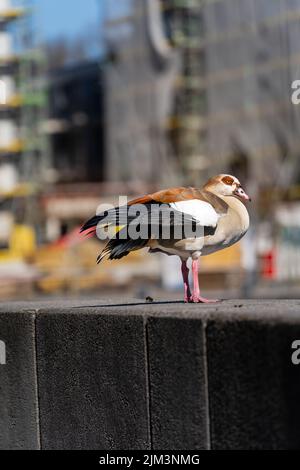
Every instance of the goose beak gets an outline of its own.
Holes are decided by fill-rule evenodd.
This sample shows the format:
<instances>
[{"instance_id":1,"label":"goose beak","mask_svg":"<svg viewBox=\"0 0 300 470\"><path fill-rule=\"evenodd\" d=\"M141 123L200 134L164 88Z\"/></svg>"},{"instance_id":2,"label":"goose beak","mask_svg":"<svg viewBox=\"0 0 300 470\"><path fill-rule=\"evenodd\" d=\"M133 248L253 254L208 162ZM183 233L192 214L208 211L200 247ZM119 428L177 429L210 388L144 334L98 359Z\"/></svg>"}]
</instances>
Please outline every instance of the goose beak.
<instances>
[{"instance_id":1,"label":"goose beak","mask_svg":"<svg viewBox=\"0 0 300 470\"><path fill-rule=\"evenodd\" d=\"M246 193L242 187L237 187L234 192L234 195L238 197L239 199L251 202L251 199Z\"/></svg>"}]
</instances>

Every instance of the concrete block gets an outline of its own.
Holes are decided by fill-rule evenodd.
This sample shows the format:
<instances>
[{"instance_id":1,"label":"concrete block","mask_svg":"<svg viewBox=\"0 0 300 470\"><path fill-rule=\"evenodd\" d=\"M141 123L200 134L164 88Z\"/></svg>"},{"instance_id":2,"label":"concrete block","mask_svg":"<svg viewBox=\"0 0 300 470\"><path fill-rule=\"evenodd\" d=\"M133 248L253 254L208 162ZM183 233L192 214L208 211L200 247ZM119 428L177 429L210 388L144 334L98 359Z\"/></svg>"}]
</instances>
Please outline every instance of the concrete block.
<instances>
[{"instance_id":1,"label":"concrete block","mask_svg":"<svg viewBox=\"0 0 300 470\"><path fill-rule=\"evenodd\" d=\"M37 340L41 429L41 443L43 449L145 449L150 448L147 395L147 385L145 369L145 351L143 318L138 316L118 316L115 312L111 314L103 309L87 308L61 311L60 313L42 312L37 319Z\"/></svg>"},{"instance_id":2,"label":"concrete block","mask_svg":"<svg viewBox=\"0 0 300 470\"><path fill-rule=\"evenodd\" d=\"M293 342L300 339L300 301L228 301L210 306L163 302L148 304L134 301L122 304L92 302L22 303L0 307L0 449L92 449L105 450L138 449L173 450L224 449L300 449L300 365L294 365L291 360Z\"/></svg>"},{"instance_id":3,"label":"concrete block","mask_svg":"<svg viewBox=\"0 0 300 470\"><path fill-rule=\"evenodd\" d=\"M258 304L255 319L245 318L244 315L232 317L226 320L221 319L209 321L206 332L207 336L208 371L210 415L211 443L212 449L300 449L300 366L293 365L291 361L291 345L294 340L300 338L300 328L299 321L291 322L285 310L277 319L268 319L268 312L259 312L260 307ZM277 310L274 302L268 311Z\"/></svg>"},{"instance_id":4,"label":"concrete block","mask_svg":"<svg viewBox=\"0 0 300 470\"><path fill-rule=\"evenodd\" d=\"M190 449L205 449L209 448L208 423L208 412L205 356L204 349L204 334L201 320L185 318L149 318L147 322L147 333L150 385L151 431L153 449L174 449L179 450ZM178 310L184 307L179 305Z\"/></svg>"},{"instance_id":5,"label":"concrete block","mask_svg":"<svg viewBox=\"0 0 300 470\"><path fill-rule=\"evenodd\" d=\"M35 345L35 322L34 313L18 311L20 312L9 311L9 307L6 311L3 308L0 313L0 333L1 349L0 374L0 450L34 450L39 448L39 435L36 378Z\"/></svg>"}]
</instances>

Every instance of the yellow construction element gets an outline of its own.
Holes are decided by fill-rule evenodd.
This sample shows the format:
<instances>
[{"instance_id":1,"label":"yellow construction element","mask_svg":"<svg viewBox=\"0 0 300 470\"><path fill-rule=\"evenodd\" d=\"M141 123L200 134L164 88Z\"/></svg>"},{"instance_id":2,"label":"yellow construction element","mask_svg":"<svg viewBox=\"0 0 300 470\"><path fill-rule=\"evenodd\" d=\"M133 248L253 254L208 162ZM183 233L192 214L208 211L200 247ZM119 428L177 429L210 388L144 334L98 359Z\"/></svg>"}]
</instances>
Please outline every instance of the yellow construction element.
<instances>
[{"instance_id":1,"label":"yellow construction element","mask_svg":"<svg viewBox=\"0 0 300 470\"><path fill-rule=\"evenodd\" d=\"M0 109L15 108L19 108L23 103L23 99L21 94L16 94L6 101L8 102L3 103L0 105ZM0 63L1 65L1 61Z\"/></svg>"},{"instance_id":2,"label":"yellow construction element","mask_svg":"<svg viewBox=\"0 0 300 470\"><path fill-rule=\"evenodd\" d=\"M36 249L36 239L34 230L32 227L25 225L18 224L13 227L10 237L8 249L0 250L0 263L4 263L9 261L18 260L32 260L34 256Z\"/></svg>"},{"instance_id":3,"label":"yellow construction element","mask_svg":"<svg viewBox=\"0 0 300 470\"><path fill-rule=\"evenodd\" d=\"M0 153L19 153L23 150L24 146L23 142L19 139L18 139L14 141L8 146L4 147L0 147Z\"/></svg>"},{"instance_id":4,"label":"yellow construction element","mask_svg":"<svg viewBox=\"0 0 300 470\"><path fill-rule=\"evenodd\" d=\"M19 107L23 104L23 100L21 94L17 94L13 96L12 96L7 102L5 106L15 107L13 108Z\"/></svg>"},{"instance_id":5,"label":"yellow construction element","mask_svg":"<svg viewBox=\"0 0 300 470\"><path fill-rule=\"evenodd\" d=\"M25 225L15 225L12 231L9 243L11 255L15 258L27 259L31 259L35 253L36 247L36 241L35 232L33 228L29 226Z\"/></svg>"},{"instance_id":6,"label":"yellow construction element","mask_svg":"<svg viewBox=\"0 0 300 470\"><path fill-rule=\"evenodd\" d=\"M35 260L35 266L41 274L41 278L37 282L37 286L42 293L51 294L68 290L73 292L90 291L103 287L108 288L114 288L122 286L128 286L134 277L139 278L143 275L147 276L147 267L145 267L145 259L148 267L151 260L151 256L146 260L144 251L132 253L123 259L119 260L117 264L110 262L105 262L100 265L96 265L96 259L104 246L96 239L90 239L83 243L69 247L57 245L41 247L37 249Z\"/></svg>"},{"instance_id":7,"label":"yellow construction element","mask_svg":"<svg viewBox=\"0 0 300 470\"><path fill-rule=\"evenodd\" d=\"M35 266L41 274L41 278L37 283L37 287L44 293L48 294L66 291L66 290L77 291L83 289L91 290L106 283L113 282L113 278L107 274L105 270L99 268L96 263L96 259L99 252L99 242L94 240L88 240L86 243L71 247L67 247L58 245L39 247L36 253L35 262Z\"/></svg>"},{"instance_id":8,"label":"yellow construction element","mask_svg":"<svg viewBox=\"0 0 300 470\"><path fill-rule=\"evenodd\" d=\"M11 8L3 12L2 10L0 13L0 22L5 22L14 20L18 18L19 18L25 14L25 9L21 8Z\"/></svg>"},{"instance_id":9,"label":"yellow construction element","mask_svg":"<svg viewBox=\"0 0 300 470\"><path fill-rule=\"evenodd\" d=\"M36 192L36 188L33 184L29 183L19 183L13 190L4 192L1 192L1 187L0 190L0 197L7 199L7 198L24 197L30 196Z\"/></svg>"},{"instance_id":10,"label":"yellow construction element","mask_svg":"<svg viewBox=\"0 0 300 470\"><path fill-rule=\"evenodd\" d=\"M0 252L0 264L1 264L17 260L18 258L9 250L11 249L1 249Z\"/></svg>"},{"instance_id":11,"label":"yellow construction element","mask_svg":"<svg viewBox=\"0 0 300 470\"><path fill-rule=\"evenodd\" d=\"M200 258L201 268L202 271L211 272L226 272L241 268L241 248L239 244L236 244L228 248L217 252L208 256L204 256Z\"/></svg>"}]
</instances>

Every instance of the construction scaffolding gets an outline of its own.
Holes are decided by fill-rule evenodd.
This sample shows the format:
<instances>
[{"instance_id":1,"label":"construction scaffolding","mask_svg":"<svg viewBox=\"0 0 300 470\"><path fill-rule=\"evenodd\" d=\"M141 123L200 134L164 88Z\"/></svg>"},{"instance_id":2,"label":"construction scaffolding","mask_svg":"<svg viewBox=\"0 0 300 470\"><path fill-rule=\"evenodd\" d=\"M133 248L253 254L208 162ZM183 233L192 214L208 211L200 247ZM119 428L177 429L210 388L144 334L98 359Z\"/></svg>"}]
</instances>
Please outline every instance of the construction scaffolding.
<instances>
[{"instance_id":1,"label":"construction scaffolding","mask_svg":"<svg viewBox=\"0 0 300 470\"><path fill-rule=\"evenodd\" d=\"M205 31L204 26L204 2L195 0L161 0L161 9L164 20L166 34L172 46L181 51L181 67L177 78L176 87L174 91L174 102L173 113L169 118L169 126L183 170L189 182L197 184L200 171L204 178L206 172L208 176L211 164L207 157L207 130L205 125L207 114L207 91L204 85L206 73L206 60L204 46Z\"/></svg>"},{"instance_id":2,"label":"construction scaffolding","mask_svg":"<svg viewBox=\"0 0 300 470\"><path fill-rule=\"evenodd\" d=\"M300 151L299 130L299 108L291 104L291 83L300 77L300 1L279 0L275 2L271 0L161 0L162 10L170 43L182 51L182 65L177 87L175 112L170 120L176 139L178 150L189 169L212 173L228 170L240 172L242 177L266 183L287 185L294 179L300 176L295 170Z\"/></svg>"},{"instance_id":3,"label":"construction scaffolding","mask_svg":"<svg viewBox=\"0 0 300 470\"><path fill-rule=\"evenodd\" d=\"M21 152L22 146L18 132L17 117L21 104L21 99L17 90L16 77L16 65L18 61L18 57L13 52L13 39L9 29L10 24L21 17L25 12L21 9L12 8L8 0L0 0L0 64L2 93L1 108L0 152L2 156L6 154L15 154ZM12 183L16 176L13 177L13 172L11 172L11 183L8 178L4 178L4 190ZM5 174L8 174L7 165L5 168ZM1 167L0 169L0 181L1 179ZM1 183L1 189L3 192L3 187Z\"/></svg>"},{"instance_id":4,"label":"construction scaffolding","mask_svg":"<svg viewBox=\"0 0 300 470\"><path fill-rule=\"evenodd\" d=\"M32 11L27 1L18 2L17 6L12 6L10 0L0 0L0 82L2 86L2 102L0 106L0 215L1 222L0 239L1 252L0 257L5 259L16 256L11 246L17 246L16 233L27 233L32 241L35 237L33 226L38 223L35 196L37 187L45 167L44 159L47 155L44 144L44 138L41 127L46 110L46 93L44 83L40 80L43 63L43 59L34 41L34 27L32 21Z\"/></svg>"},{"instance_id":5,"label":"construction scaffolding","mask_svg":"<svg viewBox=\"0 0 300 470\"><path fill-rule=\"evenodd\" d=\"M178 68L178 56L168 45L163 31L159 3L148 0L127 2L127 8L119 12L112 0L106 0L105 40L108 52L108 59L105 70L106 104L106 141L107 163L105 173L106 179L131 183L138 182L156 185L176 180L176 162L170 153L165 128L166 121L171 112L173 88Z\"/></svg>"}]
</instances>

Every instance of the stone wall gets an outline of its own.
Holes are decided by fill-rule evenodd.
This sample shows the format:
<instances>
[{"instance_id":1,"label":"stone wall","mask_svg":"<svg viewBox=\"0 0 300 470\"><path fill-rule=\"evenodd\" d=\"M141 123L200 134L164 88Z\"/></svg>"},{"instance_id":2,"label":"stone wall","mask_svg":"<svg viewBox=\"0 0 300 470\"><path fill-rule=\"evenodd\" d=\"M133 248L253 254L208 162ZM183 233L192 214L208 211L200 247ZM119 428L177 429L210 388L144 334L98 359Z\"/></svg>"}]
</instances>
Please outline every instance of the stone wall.
<instances>
[{"instance_id":1,"label":"stone wall","mask_svg":"<svg viewBox=\"0 0 300 470\"><path fill-rule=\"evenodd\" d=\"M0 366L0 449L97 449L102 450L123 449L300 449L300 366L294 365L291 359L293 352L292 343L300 337L300 301L229 301L210 306L163 302L148 304L134 300L130 303L116 304L105 302L12 303L0 307L0 335L2 360Z\"/></svg>"}]
</instances>

